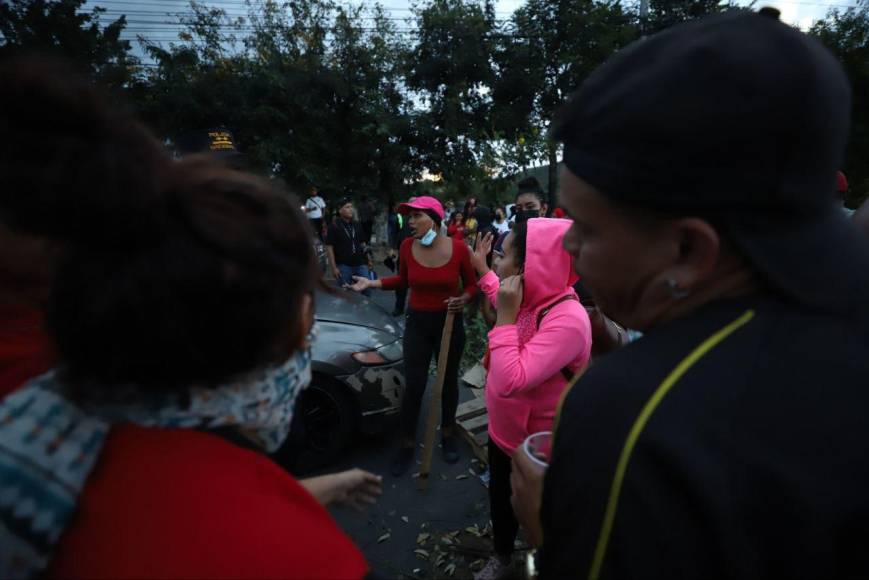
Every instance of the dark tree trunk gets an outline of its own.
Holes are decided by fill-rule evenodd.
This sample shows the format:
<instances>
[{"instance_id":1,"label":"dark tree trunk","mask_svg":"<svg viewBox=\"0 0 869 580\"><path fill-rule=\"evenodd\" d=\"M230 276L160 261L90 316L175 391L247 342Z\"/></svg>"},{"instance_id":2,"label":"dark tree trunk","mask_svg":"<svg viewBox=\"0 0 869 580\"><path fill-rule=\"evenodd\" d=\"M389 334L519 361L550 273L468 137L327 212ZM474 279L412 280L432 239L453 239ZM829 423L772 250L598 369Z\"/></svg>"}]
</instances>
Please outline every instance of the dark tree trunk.
<instances>
[{"instance_id":1,"label":"dark tree trunk","mask_svg":"<svg viewBox=\"0 0 869 580\"><path fill-rule=\"evenodd\" d=\"M552 212L557 204L558 180L558 167L557 152L558 144L550 140L547 145L548 149L548 188L549 212Z\"/></svg>"}]
</instances>

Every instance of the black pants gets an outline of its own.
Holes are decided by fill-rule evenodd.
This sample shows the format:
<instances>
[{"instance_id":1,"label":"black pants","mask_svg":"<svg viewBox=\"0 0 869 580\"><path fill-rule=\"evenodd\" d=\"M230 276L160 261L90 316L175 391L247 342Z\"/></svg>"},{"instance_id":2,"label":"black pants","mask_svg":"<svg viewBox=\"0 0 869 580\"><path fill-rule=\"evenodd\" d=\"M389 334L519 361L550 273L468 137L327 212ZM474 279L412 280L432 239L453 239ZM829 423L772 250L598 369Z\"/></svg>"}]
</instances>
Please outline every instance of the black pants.
<instances>
[{"instance_id":1,"label":"black pants","mask_svg":"<svg viewBox=\"0 0 869 580\"><path fill-rule=\"evenodd\" d=\"M309 218L310 223L313 230L317 237L319 237L322 241L323 237L323 233L322 231L323 225L323 218Z\"/></svg>"},{"instance_id":2,"label":"black pants","mask_svg":"<svg viewBox=\"0 0 869 580\"><path fill-rule=\"evenodd\" d=\"M369 244L372 236L374 224L373 221L363 221L361 223L363 231L365 242L367 244Z\"/></svg>"},{"instance_id":3,"label":"black pants","mask_svg":"<svg viewBox=\"0 0 869 580\"><path fill-rule=\"evenodd\" d=\"M432 356L437 361L446 312L427 312L410 310L407 315L403 342L404 350L406 388L403 399L400 419L402 436L411 440L415 439L416 428L422 400L428 380L428 373ZM455 317L448 357L448 361L442 394L441 428L454 426L458 402L458 370L465 343L465 335L462 315L458 313Z\"/></svg>"},{"instance_id":4,"label":"black pants","mask_svg":"<svg viewBox=\"0 0 869 580\"><path fill-rule=\"evenodd\" d=\"M496 554L501 557L505 558L512 555L514 548L514 543L517 536L519 525L514 514L510 500L512 492L510 477L512 469L511 464L511 458L490 439L488 445L490 476L489 489L490 509L493 528L493 541Z\"/></svg>"}]
</instances>

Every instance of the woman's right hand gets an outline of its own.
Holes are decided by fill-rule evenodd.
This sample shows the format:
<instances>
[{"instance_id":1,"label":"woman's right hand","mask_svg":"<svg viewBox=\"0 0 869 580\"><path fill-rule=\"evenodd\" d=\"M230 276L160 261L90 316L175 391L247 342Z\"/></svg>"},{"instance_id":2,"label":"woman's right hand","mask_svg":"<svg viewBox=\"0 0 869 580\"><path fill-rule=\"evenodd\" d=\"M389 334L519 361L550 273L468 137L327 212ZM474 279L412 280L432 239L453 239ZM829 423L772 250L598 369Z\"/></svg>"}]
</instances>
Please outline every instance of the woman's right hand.
<instances>
[{"instance_id":1,"label":"woman's right hand","mask_svg":"<svg viewBox=\"0 0 869 580\"><path fill-rule=\"evenodd\" d=\"M475 247L471 255L471 261L480 278L490 271L487 262L487 258L491 251L493 243L493 236L492 232L488 232L484 237L477 236Z\"/></svg>"},{"instance_id":2,"label":"woman's right hand","mask_svg":"<svg viewBox=\"0 0 869 580\"><path fill-rule=\"evenodd\" d=\"M502 280L498 291L498 301L496 326L515 324L522 303L524 290L523 287L523 279L521 275L513 275Z\"/></svg>"},{"instance_id":3,"label":"woman's right hand","mask_svg":"<svg viewBox=\"0 0 869 580\"><path fill-rule=\"evenodd\" d=\"M345 284L344 288L352 290L357 292L361 292L370 288L374 286L373 281L368 278L353 275L354 284Z\"/></svg>"}]
</instances>

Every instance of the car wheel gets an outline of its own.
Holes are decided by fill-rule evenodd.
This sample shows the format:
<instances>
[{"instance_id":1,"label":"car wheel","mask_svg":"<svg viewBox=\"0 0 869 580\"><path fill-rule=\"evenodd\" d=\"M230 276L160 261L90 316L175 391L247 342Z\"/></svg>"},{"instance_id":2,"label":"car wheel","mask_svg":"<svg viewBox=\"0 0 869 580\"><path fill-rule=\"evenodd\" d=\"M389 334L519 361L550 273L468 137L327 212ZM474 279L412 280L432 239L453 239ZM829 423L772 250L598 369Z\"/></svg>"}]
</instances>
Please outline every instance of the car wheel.
<instances>
[{"instance_id":1,"label":"car wheel","mask_svg":"<svg viewBox=\"0 0 869 580\"><path fill-rule=\"evenodd\" d=\"M311 384L301 395L296 404L290 436L286 444L276 455L276 459L285 467L294 473L302 473L324 467L336 461L347 447L357 429L359 418L359 412L356 404L344 385L326 376L315 374Z\"/></svg>"}]
</instances>

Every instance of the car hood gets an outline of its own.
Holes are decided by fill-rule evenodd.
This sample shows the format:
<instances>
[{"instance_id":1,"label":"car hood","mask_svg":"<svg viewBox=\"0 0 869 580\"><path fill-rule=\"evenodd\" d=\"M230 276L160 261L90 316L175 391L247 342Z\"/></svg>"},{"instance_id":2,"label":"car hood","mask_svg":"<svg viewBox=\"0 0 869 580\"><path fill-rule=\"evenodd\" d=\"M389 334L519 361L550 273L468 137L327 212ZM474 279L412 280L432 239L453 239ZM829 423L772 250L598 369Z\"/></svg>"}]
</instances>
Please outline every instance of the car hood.
<instances>
[{"instance_id":1,"label":"car hood","mask_svg":"<svg viewBox=\"0 0 869 580\"><path fill-rule=\"evenodd\" d=\"M317 289L315 296L316 305L315 318L319 323L333 323L357 326L378 331L379 335L385 334L393 336L393 340L402 337L402 331L395 318L391 316L381 307L372 301L355 292L343 290L337 290L333 294Z\"/></svg>"},{"instance_id":2,"label":"car hood","mask_svg":"<svg viewBox=\"0 0 869 580\"><path fill-rule=\"evenodd\" d=\"M319 322L318 327L318 334L312 348L312 353L314 361L321 361L330 362L338 366L342 366L347 357L354 352L373 350L395 342L398 338L393 334L361 326L355 326L330 322Z\"/></svg>"}]
</instances>

